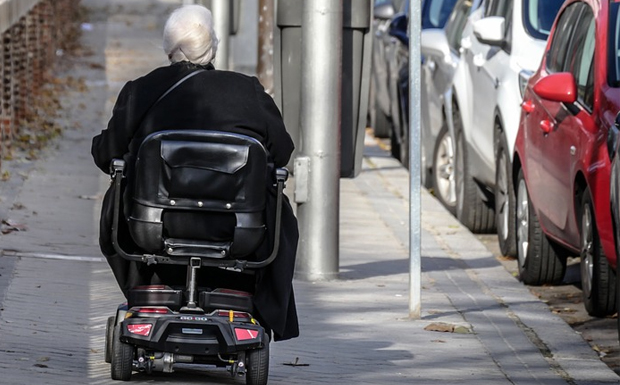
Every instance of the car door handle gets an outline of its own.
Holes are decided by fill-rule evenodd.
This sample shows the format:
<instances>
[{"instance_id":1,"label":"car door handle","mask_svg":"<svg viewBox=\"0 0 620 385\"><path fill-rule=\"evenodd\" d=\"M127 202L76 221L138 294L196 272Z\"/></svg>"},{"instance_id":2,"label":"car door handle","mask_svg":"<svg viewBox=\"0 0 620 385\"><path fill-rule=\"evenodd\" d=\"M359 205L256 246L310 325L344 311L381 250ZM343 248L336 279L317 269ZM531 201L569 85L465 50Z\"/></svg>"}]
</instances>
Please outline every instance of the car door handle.
<instances>
[{"instance_id":1,"label":"car door handle","mask_svg":"<svg viewBox=\"0 0 620 385\"><path fill-rule=\"evenodd\" d=\"M429 69L431 73L434 73L436 68L436 64L434 60L432 59L428 59L427 64Z\"/></svg>"},{"instance_id":2,"label":"car door handle","mask_svg":"<svg viewBox=\"0 0 620 385\"><path fill-rule=\"evenodd\" d=\"M554 123L546 119L540 122L540 127L544 134L547 134L554 130Z\"/></svg>"},{"instance_id":3,"label":"car door handle","mask_svg":"<svg viewBox=\"0 0 620 385\"><path fill-rule=\"evenodd\" d=\"M483 55L480 53L478 54L476 54L473 58L473 64L477 67L481 67L485 64L485 60Z\"/></svg>"}]
</instances>

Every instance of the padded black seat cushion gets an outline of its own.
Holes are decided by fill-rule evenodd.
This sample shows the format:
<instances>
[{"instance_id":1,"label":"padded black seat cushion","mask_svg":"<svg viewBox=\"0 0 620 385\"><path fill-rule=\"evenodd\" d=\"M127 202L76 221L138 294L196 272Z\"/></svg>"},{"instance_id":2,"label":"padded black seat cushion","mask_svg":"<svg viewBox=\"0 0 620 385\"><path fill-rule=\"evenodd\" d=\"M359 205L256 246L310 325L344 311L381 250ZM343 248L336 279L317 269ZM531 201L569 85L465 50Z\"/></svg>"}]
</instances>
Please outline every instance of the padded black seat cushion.
<instances>
[{"instance_id":1,"label":"padded black seat cushion","mask_svg":"<svg viewBox=\"0 0 620 385\"><path fill-rule=\"evenodd\" d=\"M193 255L220 258L245 256L253 252L262 241L265 229L264 214L268 166L266 149L257 140L244 135L212 131L181 130L156 132L147 137L140 147L136 160L133 185L128 221L131 235L138 246L148 252L157 254L164 252L170 255ZM177 251L173 246L178 244L184 244ZM174 242L164 242L168 238L174 238Z\"/></svg>"}]
</instances>

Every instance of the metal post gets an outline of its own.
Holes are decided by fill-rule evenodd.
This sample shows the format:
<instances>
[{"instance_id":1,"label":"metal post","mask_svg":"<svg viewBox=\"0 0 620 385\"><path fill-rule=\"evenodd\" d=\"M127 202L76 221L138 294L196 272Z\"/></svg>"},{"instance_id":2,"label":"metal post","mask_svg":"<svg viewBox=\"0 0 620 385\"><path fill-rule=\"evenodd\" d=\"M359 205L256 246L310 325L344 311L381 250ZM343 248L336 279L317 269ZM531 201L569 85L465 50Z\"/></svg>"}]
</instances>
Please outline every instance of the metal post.
<instances>
[{"instance_id":1,"label":"metal post","mask_svg":"<svg viewBox=\"0 0 620 385\"><path fill-rule=\"evenodd\" d=\"M224 70L230 69L229 59L230 25L231 16L230 18L231 6L232 4L230 0L212 0L211 5L211 9L214 19L214 28L219 41L218 48L214 64L217 69Z\"/></svg>"},{"instance_id":2,"label":"metal post","mask_svg":"<svg viewBox=\"0 0 620 385\"><path fill-rule=\"evenodd\" d=\"M295 159L295 191L300 231L296 277L307 280L327 280L336 278L339 266L339 198L341 97L341 75L343 8L343 0L305 0L303 4L302 24L301 107L301 135L302 143L301 156Z\"/></svg>"},{"instance_id":3,"label":"metal post","mask_svg":"<svg viewBox=\"0 0 620 385\"><path fill-rule=\"evenodd\" d=\"M421 318L421 169L420 165L421 153L421 146L420 131L421 127L420 116L420 88L421 84L420 73L421 54L420 49L421 19L421 6L419 1L410 1L409 27L409 66L410 80L409 89L410 95L409 99L410 107L410 141L409 145L410 151L409 167L410 177L410 283L409 310L410 318L417 319Z\"/></svg>"},{"instance_id":4,"label":"metal post","mask_svg":"<svg viewBox=\"0 0 620 385\"><path fill-rule=\"evenodd\" d=\"M274 73L273 54L274 49L273 40L275 8L274 4L274 0L259 0L259 12L258 35L258 53L257 76L263 86L268 94L274 95L274 81L273 77Z\"/></svg>"}]
</instances>

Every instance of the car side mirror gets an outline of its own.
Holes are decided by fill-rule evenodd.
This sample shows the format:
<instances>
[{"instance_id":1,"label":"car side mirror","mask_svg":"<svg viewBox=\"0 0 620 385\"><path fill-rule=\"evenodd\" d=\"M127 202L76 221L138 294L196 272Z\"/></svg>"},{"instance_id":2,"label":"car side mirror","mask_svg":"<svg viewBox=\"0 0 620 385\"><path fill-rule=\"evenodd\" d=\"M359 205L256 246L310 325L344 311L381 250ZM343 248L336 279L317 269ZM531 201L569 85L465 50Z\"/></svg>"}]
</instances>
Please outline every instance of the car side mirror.
<instances>
[{"instance_id":1,"label":"car side mirror","mask_svg":"<svg viewBox=\"0 0 620 385\"><path fill-rule=\"evenodd\" d=\"M576 83L573 74L569 72L561 72L550 74L538 80L533 88L534 93L543 98L548 100L570 104L573 104L577 98L577 94Z\"/></svg>"},{"instance_id":2,"label":"car side mirror","mask_svg":"<svg viewBox=\"0 0 620 385\"><path fill-rule=\"evenodd\" d=\"M505 27L505 20L503 17L491 16L476 21L473 26L474 34L479 41L484 44L501 47L504 43Z\"/></svg>"},{"instance_id":3,"label":"car side mirror","mask_svg":"<svg viewBox=\"0 0 620 385\"><path fill-rule=\"evenodd\" d=\"M390 36L392 36L399 40L401 43L407 46L409 45L409 37L407 33L408 25L408 18L404 13L395 17L390 24L388 32Z\"/></svg>"},{"instance_id":4,"label":"car side mirror","mask_svg":"<svg viewBox=\"0 0 620 385\"><path fill-rule=\"evenodd\" d=\"M420 47L422 55L442 58L446 61L451 60L451 50L445 33L443 29L426 29L421 32L421 45Z\"/></svg>"},{"instance_id":5,"label":"car side mirror","mask_svg":"<svg viewBox=\"0 0 620 385\"><path fill-rule=\"evenodd\" d=\"M374 7L373 11L374 15L374 18L382 20L391 20L395 13L396 13L394 5L392 1L388 1L380 4Z\"/></svg>"}]
</instances>

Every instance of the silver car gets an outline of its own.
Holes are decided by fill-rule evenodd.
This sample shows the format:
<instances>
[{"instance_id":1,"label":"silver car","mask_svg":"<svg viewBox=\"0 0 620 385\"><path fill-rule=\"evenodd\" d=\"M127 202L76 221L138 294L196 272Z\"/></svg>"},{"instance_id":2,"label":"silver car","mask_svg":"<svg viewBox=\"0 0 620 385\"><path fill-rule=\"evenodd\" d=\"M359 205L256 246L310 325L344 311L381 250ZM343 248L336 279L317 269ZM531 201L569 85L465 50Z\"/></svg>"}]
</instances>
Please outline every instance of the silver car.
<instances>
[{"instance_id":1,"label":"silver car","mask_svg":"<svg viewBox=\"0 0 620 385\"><path fill-rule=\"evenodd\" d=\"M454 214L456 206L455 159L454 120L459 118L458 114L454 115L452 105L452 85L456 68L461 56L461 38L469 16L473 12L481 6L483 0L458 0L443 29L427 29L422 31L421 38L421 50L423 58L421 69L421 133L423 146L422 155L423 170L432 175L431 185L435 195L446 208Z\"/></svg>"}]
</instances>

